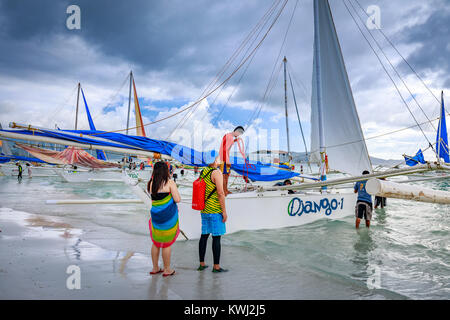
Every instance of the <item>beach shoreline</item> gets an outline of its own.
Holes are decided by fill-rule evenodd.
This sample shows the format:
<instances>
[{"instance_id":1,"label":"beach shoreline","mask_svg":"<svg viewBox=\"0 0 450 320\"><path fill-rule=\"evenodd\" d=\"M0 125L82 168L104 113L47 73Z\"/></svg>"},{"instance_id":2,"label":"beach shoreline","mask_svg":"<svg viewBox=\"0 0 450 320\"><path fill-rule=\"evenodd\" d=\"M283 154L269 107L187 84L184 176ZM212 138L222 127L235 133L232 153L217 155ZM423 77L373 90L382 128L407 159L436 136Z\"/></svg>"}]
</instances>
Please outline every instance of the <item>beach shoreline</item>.
<instances>
[{"instance_id":1,"label":"beach shoreline","mask_svg":"<svg viewBox=\"0 0 450 320\"><path fill-rule=\"evenodd\" d=\"M266 259L246 248L230 247L225 244L223 251L223 260L230 272L223 274L213 274L210 268L201 272L196 271L198 245L196 241L177 241L173 247L172 264L177 273L174 277L164 278L160 275L150 276L151 262L149 255L141 252L106 249L84 239L85 235L81 229L74 228L60 218L31 214L0 207L0 250L2 254L0 261L0 299L170 299L209 299L298 299L385 299L384 295L378 295L358 286L343 285L334 279L286 270L283 266ZM80 271L80 289L68 289L66 282L71 275L66 272L70 266L78 266ZM292 272L291 282L278 274ZM238 261L243 255L247 257L247 261ZM212 259L207 253L207 261Z\"/></svg>"}]
</instances>

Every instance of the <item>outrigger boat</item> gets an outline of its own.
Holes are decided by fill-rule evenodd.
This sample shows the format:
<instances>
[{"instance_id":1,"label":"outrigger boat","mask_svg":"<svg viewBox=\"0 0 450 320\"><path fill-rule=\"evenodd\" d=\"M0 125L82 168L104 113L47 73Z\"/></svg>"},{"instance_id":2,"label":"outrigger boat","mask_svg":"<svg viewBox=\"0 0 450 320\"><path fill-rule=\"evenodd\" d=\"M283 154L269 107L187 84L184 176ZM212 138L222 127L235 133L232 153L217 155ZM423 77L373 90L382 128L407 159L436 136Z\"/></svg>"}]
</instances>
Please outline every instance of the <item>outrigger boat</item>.
<instances>
[{"instance_id":1,"label":"outrigger boat","mask_svg":"<svg viewBox=\"0 0 450 320\"><path fill-rule=\"evenodd\" d=\"M78 147L70 146L59 152L30 145L16 142L16 146L24 150L35 157L36 161L52 164L58 166L46 167L45 175L34 172L37 167L33 167L32 171L34 176L58 176L67 182L80 183L94 181L123 183L122 176L122 171L135 171L126 168L122 168L123 164L115 163L107 161L105 152L102 150L96 150L96 158ZM77 130L78 122L78 107L80 92L84 102L88 123L91 131L97 131L88 107L84 92L79 82L78 84L78 90L75 121L75 131ZM141 179L149 179L151 175L151 169L136 171L136 175ZM17 166L10 166L12 168L7 172L8 176L10 170L13 175L17 175ZM136 111L141 117L135 89ZM2 171L8 171L5 167ZM24 176L28 171L24 170ZM130 80L132 76L130 73Z\"/></svg>"},{"instance_id":2,"label":"outrigger boat","mask_svg":"<svg viewBox=\"0 0 450 320\"><path fill-rule=\"evenodd\" d=\"M123 183L122 175L122 171L133 172L133 175L143 180L147 180L151 178L152 169L136 170L128 169L125 167L122 169L98 169L92 168L89 170L78 170L69 169L57 172L65 181L77 183L88 182L116 182ZM134 102L135 106L136 132L137 136L146 136L144 127L142 126L143 122L133 74L131 71L129 77L130 81L128 106L127 125L127 135L129 126L131 101L132 97L131 93L133 89ZM83 91L81 90L82 95L86 110L91 131L97 131L92 120ZM106 157L103 151L97 151L97 159L106 160ZM147 159L141 160L147 162ZM121 165L125 166L126 162Z\"/></svg>"},{"instance_id":3,"label":"outrigger boat","mask_svg":"<svg viewBox=\"0 0 450 320\"><path fill-rule=\"evenodd\" d=\"M17 162L22 162L23 174L22 172L23 177L28 177L29 175L26 164L28 163L31 167L31 177L59 177L55 172L55 167L44 163L40 163L40 159L18 156L13 156L0 156L0 175L9 176L13 176L17 177L18 173L18 167L14 164Z\"/></svg>"},{"instance_id":4,"label":"outrigger boat","mask_svg":"<svg viewBox=\"0 0 450 320\"><path fill-rule=\"evenodd\" d=\"M14 155L11 150L11 145L10 147L9 141L4 141L0 140L0 145L1 149L0 156L0 175L9 176L18 176L18 168L16 165L17 162L22 162L23 166L23 177L29 177L29 172L27 169L27 163L31 168L31 177L57 177L56 173L54 172L55 166L50 165L41 159ZM0 130L2 127L0 123Z\"/></svg>"},{"instance_id":5,"label":"outrigger boat","mask_svg":"<svg viewBox=\"0 0 450 320\"><path fill-rule=\"evenodd\" d=\"M374 194L387 197L445 204L450 204L450 192L440 191L379 179L438 170L450 172L450 164L441 161L438 156L436 163L428 162L409 168L392 169L374 173L372 167L365 142L328 1L324 0L314 0L314 51L311 106L311 160L320 164L320 180L295 185L271 187L258 186L253 190L230 194L226 199L228 217L227 226L227 234L243 230L269 229L303 225L322 219L340 219L354 214L356 199L353 189L339 189L335 187L369 179L368 190ZM218 152L213 151L202 152L170 142L110 132L80 130L76 131L64 130L53 130L14 123L10 123L10 127L17 130L0 130L0 136L17 139L44 141L94 150L103 150L146 157L153 157L158 154L161 159L174 159L184 164L203 167L212 162ZM301 174L263 163L257 163L234 157L231 161L233 170L253 181L275 181L298 177ZM191 209L191 198L183 198L179 205L180 215L180 227L187 239L195 239L200 237L200 213ZM123 179L149 209L151 205L150 197L140 185L138 177L130 173L123 175ZM327 168L349 174L352 176L327 180ZM361 175L364 170L372 172L368 175ZM69 203L55 200L50 203ZM129 203L135 203L137 199L130 199ZM289 193L290 189L298 193ZM95 203L94 199L86 203ZM99 200L102 204L106 200Z\"/></svg>"}]
</instances>

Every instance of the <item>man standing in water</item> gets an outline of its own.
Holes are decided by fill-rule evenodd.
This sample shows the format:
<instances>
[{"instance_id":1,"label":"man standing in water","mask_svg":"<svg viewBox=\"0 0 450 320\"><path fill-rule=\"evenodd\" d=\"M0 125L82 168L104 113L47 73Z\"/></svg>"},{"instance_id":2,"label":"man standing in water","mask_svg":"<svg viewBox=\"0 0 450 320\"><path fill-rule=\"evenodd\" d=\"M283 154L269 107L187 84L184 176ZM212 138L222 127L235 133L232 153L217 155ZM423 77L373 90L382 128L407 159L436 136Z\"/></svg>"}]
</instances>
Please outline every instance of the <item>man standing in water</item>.
<instances>
[{"instance_id":1,"label":"man standing in water","mask_svg":"<svg viewBox=\"0 0 450 320\"><path fill-rule=\"evenodd\" d=\"M370 221L372 217L372 199L371 195L366 192L366 186L367 180L363 181L360 181L355 184L354 188L354 192L358 194L357 201L355 209L355 213L356 219L355 225L358 230L360 221L363 217L365 219L366 227L369 228L370 226ZM365 170L362 174L364 175L369 174L369 171Z\"/></svg>"},{"instance_id":2,"label":"man standing in water","mask_svg":"<svg viewBox=\"0 0 450 320\"><path fill-rule=\"evenodd\" d=\"M20 181L22 178L23 169L20 163L16 163L16 166L18 166L18 180Z\"/></svg>"},{"instance_id":3,"label":"man standing in water","mask_svg":"<svg viewBox=\"0 0 450 320\"><path fill-rule=\"evenodd\" d=\"M386 199L385 197L375 196L375 207L373 208L377 209L379 205L382 208L380 209L384 209L384 208L386 205ZM381 180L385 180L385 178L381 178Z\"/></svg>"},{"instance_id":4,"label":"man standing in water","mask_svg":"<svg viewBox=\"0 0 450 320\"><path fill-rule=\"evenodd\" d=\"M246 159L242 139L238 138L244 133L244 128L241 126L237 126L233 131L228 133L223 136L219 151L219 156L221 164L220 165L220 170L223 175L223 188L226 196L231 192L227 189L231 166L229 154L232 147L235 142L238 142L239 150L244 160Z\"/></svg>"},{"instance_id":5,"label":"man standing in water","mask_svg":"<svg viewBox=\"0 0 450 320\"><path fill-rule=\"evenodd\" d=\"M386 205L386 198L384 197L375 196L375 207L373 208L377 209L380 205L381 210L382 208L383 210Z\"/></svg>"}]
</instances>

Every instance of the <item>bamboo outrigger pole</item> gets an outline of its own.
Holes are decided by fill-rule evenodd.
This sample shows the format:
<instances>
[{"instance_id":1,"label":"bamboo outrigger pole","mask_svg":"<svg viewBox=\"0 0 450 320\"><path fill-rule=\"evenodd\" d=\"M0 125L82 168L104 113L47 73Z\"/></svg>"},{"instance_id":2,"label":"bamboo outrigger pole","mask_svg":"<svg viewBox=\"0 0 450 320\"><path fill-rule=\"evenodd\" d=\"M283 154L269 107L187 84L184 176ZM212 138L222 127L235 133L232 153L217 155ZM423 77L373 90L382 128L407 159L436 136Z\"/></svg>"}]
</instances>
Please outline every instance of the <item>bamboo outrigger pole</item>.
<instances>
[{"instance_id":1,"label":"bamboo outrigger pole","mask_svg":"<svg viewBox=\"0 0 450 320\"><path fill-rule=\"evenodd\" d=\"M441 170L450 171L450 167L441 164L435 163L428 163L426 164L418 165L412 168L398 169L388 170L381 172L358 176L341 178L315 182L308 183L304 183L297 185L276 186L267 188L265 189L270 190L301 190L318 188L326 186L342 185L344 184L351 183L368 180L371 178L382 178L405 175L416 173L427 172L425 171Z\"/></svg>"},{"instance_id":2,"label":"bamboo outrigger pole","mask_svg":"<svg viewBox=\"0 0 450 320\"><path fill-rule=\"evenodd\" d=\"M366 185L366 189L369 194L389 198L403 199L423 202L445 204L450 204L450 192L446 191L430 189L419 185L407 185L371 178Z\"/></svg>"}]
</instances>

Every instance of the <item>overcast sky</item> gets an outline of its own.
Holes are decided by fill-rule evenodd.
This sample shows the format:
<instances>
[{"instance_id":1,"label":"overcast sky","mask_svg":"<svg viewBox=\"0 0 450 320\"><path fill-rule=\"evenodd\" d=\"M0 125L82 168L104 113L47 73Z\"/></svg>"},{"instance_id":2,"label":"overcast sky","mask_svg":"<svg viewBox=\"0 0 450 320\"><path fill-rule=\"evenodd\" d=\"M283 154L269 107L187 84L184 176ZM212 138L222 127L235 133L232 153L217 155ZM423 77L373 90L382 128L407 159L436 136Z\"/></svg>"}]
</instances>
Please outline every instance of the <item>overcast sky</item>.
<instances>
[{"instance_id":1,"label":"overcast sky","mask_svg":"<svg viewBox=\"0 0 450 320\"><path fill-rule=\"evenodd\" d=\"M273 0L190 1L168 0L92 1L39 0L33 1L0 0L0 123L5 127L12 121L47 127L73 128L75 120L76 86L80 81L98 130L115 130L125 128L128 102L128 72L133 71L145 123L160 119L177 111L199 98L203 90L232 55L247 35L273 4ZM214 147L222 134L238 125L247 125L259 107L273 68L282 62L277 58L293 12L293 19L281 54L287 56L306 137L309 145L309 128L313 37L313 17L312 0L289 1L278 20L248 66L244 65L218 94L214 94L202 103L179 130L173 131L185 113L171 119L146 127L147 137L182 142L194 132L203 136L206 145ZM448 94L450 86L450 43L449 39L450 3L446 0L400 0L394 1L358 0L364 9L376 4L380 9L382 30L420 75L435 95ZM342 0L329 0L365 138L416 124L377 59L356 26ZM417 128L366 141L371 156L399 159L403 153L415 153L418 147L427 147L426 139ZM247 135L264 134L263 130L280 129L280 149L286 149L282 72L280 73L269 97ZM372 30L375 36L429 118L434 119L439 115L439 104L376 29ZM305 151L290 93L289 108L292 150ZM81 8L81 30L68 30L66 9L73 3ZM426 118L396 75L389 69L417 120L422 123ZM344 0L352 11L352 3L363 20L368 20L355 0ZM422 127L431 141L435 141L435 132L430 124ZM81 129L88 129L85 113L81 108L79 121Z\"/></svg>"}]
</instances>

